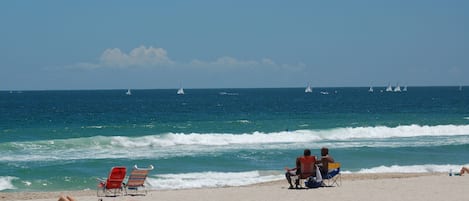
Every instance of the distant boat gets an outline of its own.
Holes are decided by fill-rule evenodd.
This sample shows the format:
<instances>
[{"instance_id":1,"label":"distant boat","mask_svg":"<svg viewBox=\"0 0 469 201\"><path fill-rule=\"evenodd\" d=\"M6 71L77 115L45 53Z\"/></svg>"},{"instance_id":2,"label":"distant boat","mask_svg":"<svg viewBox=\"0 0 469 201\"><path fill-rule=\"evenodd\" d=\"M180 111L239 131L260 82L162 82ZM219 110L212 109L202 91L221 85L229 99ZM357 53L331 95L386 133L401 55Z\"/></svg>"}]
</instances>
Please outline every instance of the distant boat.
<instances>
[{"instance_id":1,"label":"distant boat","mask_svg":"<svg viewBox=\"0 0 469 201\"><path fill-rule=\"evenodd\" d=\"M328 95L330 93L326 91L321 91L320 93L324 95Z\"/></svg>"},{"instance_id":2,"label":"distant boat","mask_svg":"<svg viewBox=\"0 0 469 201\"><path fill-rule=\"evenodd\" d=\"M310 84L309 83L305 90L305 93L312 93L312 88Z\"/></svg>"},{"instance_id":3,"label":"distant boat","mask_svg":"<svg viewBox=\"0 0 469 201\"><path fill-rule=\"evenodd\" d=\"M394 92L401 92L401 90L399 84L396 84L398 85L394 88Z\"/></svg>"},{"instance_id":4,"label":"distant boat","mask_svg":"<svg viewBox=\"0 0 469 201\"><path fill-rule=\"evenodd\" d=\"M368 91L368 92L372 93L374 91L372 86L371 85Z\"/></svg>"},{"instance_id":5,"label":"distant boat","mask_svg":"<svg viewBox=\"0 0 469 201\"><path fill-rule=\"evenodd\" d=\"M392 92L393 90L391 84L388 84L388 85L385 91L388 92Z\"/></svg>"},{"instance_id":6,"label":"distant boat","mask_svg":"<svg viewBox=\"0 0 469 201\"><path fill-rule=\"evenodd\" d=\"M128 89L126 93L126 95L131 96L132 94L130 89Z\"/></svg>"},{"instance_id":7,"label":"distant boat","mask_svg":"<svg viewBox=\"0 0 469 201\"><path fill-rule=\"evenodd\" d=\"M236 93L224 92L219 92L219 95L225 95L232 96L236 96L240 94Z\"/></svg>"},{"instance_id":8,"label":"distant boat","mask_svg":"<svg viewBox=\"0 0 469 201\"><path fill-rule=\"evenodd\" d=\"M181 87L180 87L177 92L178 95L182 95L185 94L184 89Z\"/></svg>"},{"instance_id":9,"label":"distant boat","mask_svg":"<svg viewBox=\"0 0 469 201\"><path fill-rule=\"evenodd\" d=\"M404 86L404 87L402 91L406 92L407 90L407 86Z\"/></svg>"}]
</instances>

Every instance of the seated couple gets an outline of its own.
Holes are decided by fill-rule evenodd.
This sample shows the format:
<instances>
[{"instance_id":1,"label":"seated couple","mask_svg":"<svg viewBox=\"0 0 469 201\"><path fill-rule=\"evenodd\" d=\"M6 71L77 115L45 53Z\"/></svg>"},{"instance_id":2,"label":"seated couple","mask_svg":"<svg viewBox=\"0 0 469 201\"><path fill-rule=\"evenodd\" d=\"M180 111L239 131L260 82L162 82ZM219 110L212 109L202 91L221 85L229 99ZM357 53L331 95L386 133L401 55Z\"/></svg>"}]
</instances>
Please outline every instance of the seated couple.
<instances>
[{"instance_id":1,"label":"seated couple","mask_svg":"<svg viewBox=\"0 0 469 201\"><path fill-rule=\"evenodd\" d=\"M298 188L300 179L305 179L311 176L316 176L316 171L315 164L319 167L321 174L324 178L328 172L328 164L334 162L334 159L330 156L328 152L328 148L324 147L321 150L321 156L320 160L317 160L316 156L312 155L310 149L305 149L304 154L296 159L296 167L292 169L286 168L286 178L290 186L289 188L293 188L293 185L291 179L292 176L299 176L295 180L295 187Z\"/></svg>"}]
</instances>

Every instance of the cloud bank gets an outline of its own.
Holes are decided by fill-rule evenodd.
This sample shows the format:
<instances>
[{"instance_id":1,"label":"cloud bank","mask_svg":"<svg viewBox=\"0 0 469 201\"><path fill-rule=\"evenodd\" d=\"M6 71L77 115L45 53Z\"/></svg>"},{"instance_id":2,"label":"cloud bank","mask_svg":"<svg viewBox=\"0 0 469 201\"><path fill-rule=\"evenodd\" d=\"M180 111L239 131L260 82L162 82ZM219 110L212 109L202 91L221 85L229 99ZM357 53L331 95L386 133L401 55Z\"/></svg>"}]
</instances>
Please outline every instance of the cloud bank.
<instances>
[{"instance_id":1,"label":"cloud bank","mask_svg":"<svg viewBox=\"0 0 469 201\"><path fill-rule=\"evenodd\" d=\"M257 60L241 60L228 56L223 56L211 61L204 61L196 59L189 62L174 61L170 59L166 50L162 48L149 47L141 46L133 49L128 53L123 52L120 48L107 48L99 57L98 61L94 63L86 62L78 63L67 67L73 68L93 70L93 69L114 68L118 69L139 68L160 68L164 67L183 68L202 68L231 69L263 67L268 67L272 69L279 69L283 68L296 69L302 69L305 65L301 63L293 65L283 64L278 64L270 58L264 58Z\"/></svg>"},{"instance_id":2,"label":"cloud bank","mask_svg":"<svg viewBox=\"0 0 469 201\"><path fill-rule=\"evenodd\" d=\"M124 68L147 67L164 66L174 64L168 56L166 50L162 48L155 48L151 46L149 47L141 46L131 50L129 53L125 53L118 48L110 48L105 50L101 55L97 63L80 63L72 65L73 68L93 69L104 68Z\"/></svg>"},{"instance_id":3,"label":"cloud bank","mask_svg":"<svg viewBox=\"0 0 469 201\"><path fill-rule=\"evenodd\" d=\"M100 64L108 66L124 67L131 66L149 66L169 64L173 63L167 55L167 51L162 48L156 48L152 47L146 48L145 46L141 46L132 50L131 50L129 54L124 53L118 48L106 49L102 54L100 58Z\"/></svg>"}]
</instances>

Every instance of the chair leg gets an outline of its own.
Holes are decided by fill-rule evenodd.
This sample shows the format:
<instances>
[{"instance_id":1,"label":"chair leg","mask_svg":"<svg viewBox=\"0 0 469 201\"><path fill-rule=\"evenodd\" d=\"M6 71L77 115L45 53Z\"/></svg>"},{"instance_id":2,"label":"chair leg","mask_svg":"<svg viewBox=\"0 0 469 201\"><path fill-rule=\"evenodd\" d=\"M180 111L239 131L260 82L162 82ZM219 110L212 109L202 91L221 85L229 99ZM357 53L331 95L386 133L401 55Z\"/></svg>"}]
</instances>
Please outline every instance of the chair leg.
<instances>
[{"instance_id":1,"label":"chair leg","mask_svg":"<svg viewBox=\"0 0 469 201\"><path fill-rule=\"evenodd\" d=\"M97 197L101 197L105 195L105 189L103 188L98 187L97 190Z\"/></svg>"},{"instance_id":2,"label":"chair leg","mask_svg":"<svg viewBox=\"0 0 469 201\"><path fill-rule=\"evenodd\" d=\"M299 177L296 175L291 175L290 177L290 181L294 182L295 187L298 188L299 183L300 181L299 182Z\"/></svg>"},{"instance_id":3,"label":"chair leg","mask_svg":"<svg viewBox=\"0 0 469 201\"><path fill-rule=\"evenodd\" d=\"M334 185L339 187L340 186L342 185L341 176L340 174L337 175L329 179L326 179L327 183L327 186L332 187L330 186L334 186Z\"/></svg>"}]
</instances>

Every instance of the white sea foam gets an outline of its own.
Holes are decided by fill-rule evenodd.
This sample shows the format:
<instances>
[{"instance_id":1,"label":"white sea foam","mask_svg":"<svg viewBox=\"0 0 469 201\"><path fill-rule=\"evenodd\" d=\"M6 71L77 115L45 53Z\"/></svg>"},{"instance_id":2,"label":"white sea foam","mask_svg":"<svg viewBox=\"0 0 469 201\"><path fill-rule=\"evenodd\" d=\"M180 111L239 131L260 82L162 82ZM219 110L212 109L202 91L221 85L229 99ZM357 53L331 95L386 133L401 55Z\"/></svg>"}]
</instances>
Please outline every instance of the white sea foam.
<instances>
[{"instance_id":1,"label":"white sea foam","mask_svg":"<svg viewBox=\"0 0 469 201\"><path fill-rule=\"evenodd\" d=\"M55 140L24 142L12 142L7 154L0 155L0 161L42 161L65 160L127 158L163 158L177 155L181 156L198 155L218 153L226 151L245 149L288 149L308 147L315 149L324 146L338 148L361 147L411 147L457 145L469 144L469 125L450 125L430 126L408 125L410 126L386 127L370 127L340 128L325 130L303 130L266 133L260 132L241 134L219 133L193 133L189 134L177 133L171 133L160 135L152 135L137 137L114 136L112 137L98 136L86 138L59 139Z\"/></svg>"},{"instance_id":2,"label":"white sea foam","mask_svg":"<svg viewBox=\"0 0 469 201\"><path fill-rule=\"evenodd\" d=\"M409 125L407 126L399 126L394 128L381 126L375 127L370 127L340 128L324 130L305 130L287 131L267 133L257 132L246 134L212 133L201 134L197 133L186 134L180 133L171 133L164 135L147 136L134 138L126 137L114 137L112 140L113 145L117 145L125 147L132 147L153 146L162 147L182 145L202 145L211 146L239 145L260 144L283 143L298 143L300 138L302 142L339 141L344 141L366 139L381 139L405 137L446 136L458 136L469 135L469 125L449 125L429 126Z\"/></svg>"},{"instance_id":3,"label":"white sea foam","mask_svg":"<svg viewBox=\"0 0 469 201\"><path fill-rule=\"evenodd\" d=\"M32 182L28 181L22 181L22 183L26 186L31 186Z\"/></svg>"},{"instance_id":4,"label":"white sea foam","mask_svg":"<svg viewBox=\"0 0 469 201\"><path fill-rule=\"evenodd\" d=\"M252 123L248 120L238 120L235 122L242 123Z\"/></svg>"},{"instance_id":5,"label":"white sea foam","mask_svg":"<svg viewBox=\"0 0 469 201\"><path fill-rule=\"evenodd\" d=\"M1 191L9 189L16 189L16 188L12 183L13 180L17 179L16 177L8 176L0 176L0 191Z\"/></svg>"},{"instance_id":6,"label":"white sea foam","mask_svg":"<svg viewBox=\"0 0 469 201\"><path fill-rule=\"evenodd\" d=\"M318 135L323 139L336 140L343 140L363 138L365 139L378 138L410 137L429 136L450 136L465 135L469 135L469 125L442 125L432 126L410 125L405 125L407 126L389 127L382 126L372 127L339 128L329 130L317 131Z\"/></svg>"},{"instance_id":7,"label":"white sea foam","mask_svg":"<svg viewBox=\"0 0 469 201\"><path fill-rule=\"evenodd\" d=\"M259 183L271 181L284 180L285 178L283 171L249 171L247 172L199 172L193 173L173 174L151 175L147 180L147 181L151 189L177 189L200 188L214 187L237 186L249 185ZM449 173L450 169L454 173L459 171L462 166L466 166L469 164L463 165L449 164L445 165L428 164L424 165L419 165L401 166L397 165L389 166L381 166L364 169L357 171L350 171L346 169L341 170L345 174L356 173L360 174L363 173Z\"/></svg>"},{"instance_id":8,"label":"white sea foam","mask_svg":"<svg viewBox=\"0 0 469 201\"><path fill-rule=\"evenodd\" d=\"M272 181L283 179L284 177L283 173L277 172L265 172L264 174L258 171L250 171L248 172L199 172L195 173L175 174L166 174L162 175L150 176L147 180L148 184L154 189L177 189L200 188L215 187L236 186L240 186Z\"/></svg>"},{"instance_id":9,"label":"white sea foam","mask_svg":"<svg viewBox=\"0 0 469 201\"><path fill-rule=\"evenodd\" d=\"M382 166L362 169L356 172L346 172L349 173L446 173L450 171L451 170L454 172L459 172L462 166L467 166L467 164L465 165L445 164L447 165L426 164L428 165L419 165L401 166L397 165L389 166Z\"/></svg>"},{"instance_id":10,"label":"white sea foam","mask_svg":"<svg viewBox=\"0 0 469 201\"><path fill-rule=\"evenodd\" d=\"M219 92L219 95L224 95L233 96L237 96L240 94L236 93L224 92Z\"/></svg>"},{"instance_id":11,"label":"white sea foam","mask_svg":"<svg viewBox=\"0 0 469 201\"><path fill-rule=\"evenodd\" d=\"M86 126L81 128L84 128L95 129L99 129L106 128L106 126L97 125L95 126Z\"/></svg>"}]
</instances>

